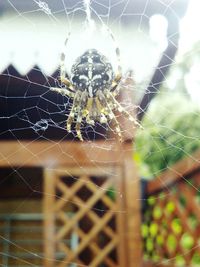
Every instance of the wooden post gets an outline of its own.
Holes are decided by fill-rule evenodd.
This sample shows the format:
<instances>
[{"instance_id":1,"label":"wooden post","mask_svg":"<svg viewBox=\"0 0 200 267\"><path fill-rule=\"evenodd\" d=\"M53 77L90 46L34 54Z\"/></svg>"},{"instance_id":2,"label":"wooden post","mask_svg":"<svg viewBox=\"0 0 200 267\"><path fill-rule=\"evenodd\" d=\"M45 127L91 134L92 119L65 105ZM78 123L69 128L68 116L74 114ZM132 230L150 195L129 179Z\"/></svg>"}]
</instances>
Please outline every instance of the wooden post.
<instances>
[{"instance_id":1,"label":"wooden post","mask_svg":"<svg viewBox=\"0 0 200 267\"><path fill-rule=\"evenodd\" d=\"M128 267L138 267L142 266L142 243L140 231L141 231L141 209L140 205L141 203L140 198L141 200L140 191L140 181L139 177L136 173L132 155L133 147L132 143L127 143L123 145L124 167L125 192L126 196L126 219L127 224L125 229L127 229L126 240L127 238L128 260Z\"/></svg>"},{"instance_id":2,"label":"wooden post","mask_svg":"<svg viewBox=\"0 0 200 267\"><path fill-rule=\"evenodd\" d=\"M122 194L118 195L120 194L117 194L117 205L120 211L116 214L117 224L117 231L119 238L120 242L119 243L117 253L118 251L118 258L119 266L122 267L128 266L127 260L128 256L127 248L126 235L126 197L124 189L124 179L123 174L124 176L123 167L121 166L116 169L117 170L116 173L118 175L113 178L116 180L115 183L117 185L116 190Z\"/></svg>"},{"instance_id":3,"label":"wooden post","mask_svg":"<svg viewBox=\"0 0 200 267\"><path fill-rule=\"evenodd\" d=\"M47 267L51 267L55 266L54 259L55 261L55 214L54 210L55 192L55 180L54 171L45 169L44 172L44 193L43 204L44 224L44 266Z\"/></svg>"}]
</instances>

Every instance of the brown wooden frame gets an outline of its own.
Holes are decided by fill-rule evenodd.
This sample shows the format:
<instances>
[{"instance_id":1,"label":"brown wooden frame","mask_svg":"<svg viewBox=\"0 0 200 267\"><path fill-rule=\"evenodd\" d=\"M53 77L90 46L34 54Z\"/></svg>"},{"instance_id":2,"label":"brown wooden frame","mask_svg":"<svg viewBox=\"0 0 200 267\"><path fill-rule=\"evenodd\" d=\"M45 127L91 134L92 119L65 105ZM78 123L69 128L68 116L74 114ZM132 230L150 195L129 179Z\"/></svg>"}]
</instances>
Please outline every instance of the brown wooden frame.
<instances>
[{"instance_id":1,"label":"brown wooden frame","mask_svg":"<svg viewBox=\"0 0 200 267\"><path fill-rule=\"evenodd\" d=\"M45 169L49 169L78 167L87 167L94 170L97 166L113 167L111 166L119 167L122 172L122 176L123 178L121 182L122 193L125 198L124 206L126 211L124 215L124 219L121 223L121 232L124 233L124 250L120 252L123 256L124 260L120 267L137 267L141 265L141 248L140 225L140 188L139 179L136 172L132 157L132 143L117 143L108 141L88 142L69 142L21 141L9 141L4 142L0 142L0 167L41 167ZM52 205L50 205L48 198L45 198L44 205L45 213L47 217L44 227L45 249L45 254L51 257L54 252L54 248L50 245L49 234L53 228L52 221L53 214L46 208ZM52 185L46 182L45 185L47 191L52 192L54 194ZM47 172L49 177L51 172ZM46 264L45 266L51 266Z\"/></svg>"}]
</instances>

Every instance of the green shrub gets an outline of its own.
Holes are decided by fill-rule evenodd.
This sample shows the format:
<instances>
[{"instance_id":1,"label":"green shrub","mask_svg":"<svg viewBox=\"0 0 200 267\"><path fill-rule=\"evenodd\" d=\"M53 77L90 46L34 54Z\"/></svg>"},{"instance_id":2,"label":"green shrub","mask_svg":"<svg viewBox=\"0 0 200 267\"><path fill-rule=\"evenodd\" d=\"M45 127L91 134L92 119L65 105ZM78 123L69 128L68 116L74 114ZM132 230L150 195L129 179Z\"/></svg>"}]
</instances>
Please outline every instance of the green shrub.
<instances>
[{"instance_id":1,"label":"green shrub","mask_svg":"<svg viewBox=\"0 0 200 267\"><path fill-rule=\"evenodd\" d=\"M145 177L154 177L158 175L163 171L171 166L179 160L193 153L196 149L200 147L200 108L191 101L187 97L180 93L166 91L162 89L162 92L153 100L149 109L145 116L142 124L145 130L139 130L136 135L135 146L135 155L134 157L139 166L140 174Z\"/></svg>"}]
</instances>

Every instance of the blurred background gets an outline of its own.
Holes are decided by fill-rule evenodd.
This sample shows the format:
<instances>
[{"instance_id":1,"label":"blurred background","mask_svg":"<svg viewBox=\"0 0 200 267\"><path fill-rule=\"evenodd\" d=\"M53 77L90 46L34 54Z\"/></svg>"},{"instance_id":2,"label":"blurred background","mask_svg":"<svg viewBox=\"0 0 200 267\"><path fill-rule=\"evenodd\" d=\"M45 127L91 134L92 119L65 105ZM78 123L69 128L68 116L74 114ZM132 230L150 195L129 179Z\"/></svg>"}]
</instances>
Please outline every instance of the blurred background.
<instances>
[{"instance_id":1,"label":"blurred background","mask_svg":"<svg viewBox=\"0 0 200 267\"><path fill-rule=\"evenodd\" d=\"M5 0L0 2L0 168L0 266L71 266L127 267L176 266L194 267L200 265L200 175L200 80L199 76L200 62L200 41L199 16L200 2L195 0L86 0L80 1L68 0L48 1L32 0ZM60 54L64 49L66 56L66 69L69 75L74 62L87 48L95 48L106 55L115 70L117 69L117 60L115 52L116 43L120 49L122 66L124 77L119 100L124 107L139 120L145 130L134 129L123 116L117 115L125 141L120 145L116 138L116 134L110 125L96 124L92 127L83 122L82 129L85 142L81 143L77 140L75 131L67 133L65 127L66 119L72 104L72 99L50 92L50 86L60 86L59 77ZM107 27L111 30L115 38L115 43L107 31ZM71 34L66 46L63 43L70 32Z\"/></svg>"}]
</instances>

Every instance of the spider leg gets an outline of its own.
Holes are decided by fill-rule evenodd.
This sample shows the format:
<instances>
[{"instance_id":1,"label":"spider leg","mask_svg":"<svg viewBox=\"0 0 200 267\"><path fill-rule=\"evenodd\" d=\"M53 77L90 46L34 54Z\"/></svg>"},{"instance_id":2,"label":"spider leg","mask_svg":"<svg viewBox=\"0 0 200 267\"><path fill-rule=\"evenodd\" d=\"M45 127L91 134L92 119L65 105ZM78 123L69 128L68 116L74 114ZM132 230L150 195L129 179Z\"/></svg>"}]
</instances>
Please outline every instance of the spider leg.
<instances>
[{"instance_id":1,"label":"spider leg","mask_svg":"<svg viewBox=\"0 0 200 267\"><path fill-rule=\"evenodd\" d=\"M81 132L81 124L83 116L83 112L85 112L83 110L79 110L78 114L77 114L76 129L77 136L82 142L83 140Z\"/></svg>"},{"instance_id":2,"label":"spider leg","mask_svg":"<svg viewBox=\"0 0 200 267\"><path fill-rule=\"evenodd\" d=\"M50 90L58 93L64 96L68 96L72 98L75 96L75 92L73 92L71 91L66 88L62 89L64 88L50 87Z\"/></svg>"},{"instance_id":3,"label":"spider leg","mask_svg":"<svg viewBox=\"0 0 200 267\"><path fill-rule=\"evenodd\" d=\"M122 142L122 136L120 127L118 122L113 112L112 111L111 109L110 113L111 111L112 119L111 120L115 129L117 134L118 134L119 138L119 141ZM109 106L109 103L108 104Z\"/></svg>"},{"instance_id":4,"label":"spider leg","mask_svg":"<svg viewBox=\"0 0 200 267\"><path fill-rule=\"evenodd\" d=\"M90 111L93 104L93 99L89 98L91 99L88 99L87 106L87 110L89 111L87 115L86 113L86 117L85 115L86 119L87 124L93 125L93 127L95 123L93 119L91 119Z\"/></svg>"},{"instance_id":5,"label":"spider leg","mask_svg":"<svg viewBox=\"0 0 200 267\"><path fill-rule=\"evenodd\" d=\"M61 55L61 59L60 70L60 78L61 82L67 86L70 90L74 90L73 86L71 82L68 78L66 78L65 62L65 55L62 51Z\"/></svg>"},{"instance_id":6,"label":"spider leg","mask_svg":"<svg viewBox=\"0 0 200 267\"><path fill-rule=\"evenodd\" d=\"M118 86L120 82L122 77L122 73L121 60L120 50L117 44L113 34L111 30L108 27L107 29L115 45L115 51L117 59L118 64L117 68L117 72L111 86L111 91L114 91Z\"/></svg>"},{"instance_id":7,"label":"spider leg","mask_svg":"<svg viewBox=\"0 0 200 267\"><path fill-rule=\"evenodd\" d=\"M86 118L86 122L89 124L94 126L95 124L94 120L92 120L88 115Z\"/></svg>"},{"instance_id":8,"label":"spider leg","mask_svg":"<svg viewBox=\"0 0 200 267\"><path fill-rule=\"evenodd\" d=\"M83 118L86 106L87 106L88 95L87 91L84 91L81 96L80 105L77 113L76 130L78 138L82 141L83 141L83 140L80 127L81 127L82 118Z\"/></svg>"},{"instance_id":9,"label":"spider leg","mask_svg":"<svg viewBox=\"0 0 200 267\"><path fill-rule=\"evenodd\" d=\"M119 124L119 123L116 118L114 113L113 112L111 106L110 108L110 104L108 101L107 104L108 108L107 108L109 112L109 118L112 122L116 132L117 133L119 137L119 141L122 142L122 137L121 130Z\"/></svg>"},{"instance_id":10,"label":"spider leg","mask_svg":"<svg viewBox=\"0 0 200 267\"><path fill-rule=\"evenodd\" d=\"M120 90L123 88L126 88L127 84L133 85L134 83L133 75L133 71L131 70L130 70L126 73L125 78L124 76L122 81L122 79L117 83L116 84L115 79L112 83L110 91L110 93L111 91L114 97L118 95Z\"/></svg>"},{"instance_id":11,"label":"spider leg","mask_svg":"<svg viewBox=\"0 0 200 267\"><path fill-rule=\"evenodd\" d=\"M111 104L113 104L113 107L116 109L126 117L132 122L140 128L143 129L143 128L140 123L138 123L136 119L127 112L118 102L114 97L112 93L110 91L106 90L106 95L108 99L109 99Z\"/></svg>"},{"instance_id":12,"label":"spider leg","mask_svg":"<svg viewBox=\"0 0 200 267\"><path fill-rule=\"evenodd\" d=\"M99 90L97 94L98 99L100 103L105 110L105 114L112 122L117 134L118 134L120 142L122 142L122 138L121 131L119 124L115 116L115 115L112 110L112 106L110 104L109 98L107 102L107 100L103 93ZM107 118L106 121L107 123Z\"/></svg>"},{"instance_id":13,"label":"spider leg","mask_svg":"<svg viewBox=\"0 0 200 267\"><path fill-rule=\"evenodd\" d=\"M67 86L70 90L74 90L73 86L70 80L67 78L66 77L66 76L70 77L69 76L66 71L65 64L65 59L66 57L64 52L62 52L60 58L60 78L61 82ZM66 47L68 41L70 36L70 33L68 33L68 35L65 41L64 46Z\"/></svg>"},{"instance_id":14,"label":"spider leg","mask_svg":"<svg viewBox=\"0 0 200 267\"><path fill-rule=\"evenodd\" d=\"M77 111L77 106L78 108L81 100L81 96L82 92L81 91L77 91L75 95L72 107L68 117L66 127L68 132L71 132L71 124L73 123L75 115Z\"/></svg>"},{"instance_id":15,"label":"spider leg","mask_svg":"<svg viewBox=\"0 0 200 267\"><path fill-rule=\"evenodd\" d=\"M107 29L115 45L115 51L118 63L118 70L115 78L115 82L116 82L120 81L122 76L122 72L121 61L120 50L117 44L113 34L111 30L108 27Z\"/></svg>"},{"instance_id":16,"label":"spider leg","mask_svg":"<svg viewBox=\"0 0 200 267\"><path fill-rule=\"evenodd\" d=\"M107 119L105 115L106 114L101 114L100 121L100 123L107 123Z\"/></svg>"},{"instance_id":17,"label":"spider leg","mask_svg":"<svg viewBox=\"0 0 200 267\"><path fill-rule=\"evenodd\" d=\"M120 82L121 84L121 78L119 81L115 81L115 79L114 79L111 85L110 93L111 91L113 95L116 96L120 93L119 92L121 89Z\"/></svg>"},{"instance_id":18,"label":"spider leg","mask_svg":"<svg viewBox=\"0 0 200 267\"><path fill-rule=\"evenodd\" d=\"M89 100L88 98L88 103L87 107L89 111L89 112L86 117L86 122L89 124L94 126L95 125L95 121L98 121L98 117L100 117L98 113L99 113L98 107L97 106L96 99L94 98L90 98Z\"/></svg>"}]
</instances>

